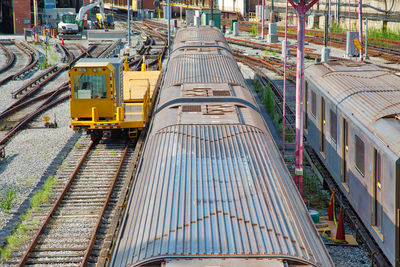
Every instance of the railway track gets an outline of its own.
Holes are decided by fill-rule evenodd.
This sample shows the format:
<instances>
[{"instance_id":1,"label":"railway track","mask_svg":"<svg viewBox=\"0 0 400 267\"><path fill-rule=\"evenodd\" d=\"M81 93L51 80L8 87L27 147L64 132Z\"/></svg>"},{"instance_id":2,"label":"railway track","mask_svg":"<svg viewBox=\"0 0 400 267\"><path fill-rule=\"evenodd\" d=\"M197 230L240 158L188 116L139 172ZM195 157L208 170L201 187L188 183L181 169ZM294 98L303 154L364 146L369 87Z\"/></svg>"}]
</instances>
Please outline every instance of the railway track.
<instances>
[{"instance_id":1,"label":"railway track","mask_svg":"<svg viewBox=\"0 0 400 267\"><path fill-rule=\"evenodd\" d=\"M57 179L58 183L49 199L54 205L42 205L43 212L34 213L32 217L42 220L41 226L31 228L28 232L35 232L34 237L30 243L22 246L11 255L11 257L2 263L22 266L26 264L66 265L70 266L90 264L96 264L98 257L103 245L103 238L99 238L98 233L105 233L111 226L117 205L109 205L115 209L107 209L108 205L118 203L119 195L126 185L126 180L129 180L132 170L130 166L134 156L138 156L134 152L135 145L129 142L110 139L103 139L97 145L87 138L81 138L80 145L73 160L77 164L63 169Z\"/></svg>"},{"instance_id":2,"label":"railway track","mask_svg":"<svg viewBox=\"0 0 400 267\"><path fill-rule=\"evenodd\" d=\"M12 66L15 62L16 58L14 53L8 49L7 49L5 45L6 43L12 45L15 43L12 41L8 42L4 42L4 41L0 43L0 47L6 55L7 59L4 65L0 69L0 73L2 73L6 71L10 68L12 67Z\"/></svg>"},{"instance_id":3,"label":"railway track","mask_svg":"<svg viewBox=\"0 0 400 267\"><path fill-rule=\"evenodd\" d=\"M400 44L398 41L386 40L371 38L370 42L369 40L368 51L369 56L380 57L385 59L391 62L400 63ZM329 33L328 44L330 46L339 48L345 50L346 44L345 38L345 34L335 33ZM316 44L320 45L324 44L323 32L315 30L306 30L305 41ZM251 28L254 24L247 22L240 22L239 26L239 30L249 32ZM389 43L392 48L390 49L385 45L382 47L371 45L371 42ZM297 39L297 33L288 32L288 38L295 40ZM284 38L284 31L278 31L278 36ZM230 26L229 22L225 20L222 24ZM268 33L268 30L264 30L264 33Z\"/></svg>"},{"instance_id":4,"label":"railway track","mask_svg":"<svg viewBox=\"0 0 400 267\"><path fill-rule=\"evenodd\" d=\"M48 90L37 96L36 95L54 79L62 73L68 70L69 65L51 68L33 81L30 82L14 92L15 97L19 96L22 92L26 92L22 96L0 113L0 126L2 130L0 133L0 146L4 146L10 139L14 135L40 114L58 104L68 99L68 85L66 81L55 89ZM72 64L81 58L89 54L93 49L96 56L107 56L119 43L118 41L110 44L98 45L93 45L72 60L70 64ZM79 48L80 52L83 49Z\"/></svg>"},{"instance_id":5,"label":"railway track","mask_svg":"<svg viewBox=\"0 0 400 267\"><path fill-rule=\"evenodd\" d=\"M7 69L4 69L0 78L0 86L5 85L9 80L17 79L18 75L16 74L20 74L20 77L24 73L28 74L31 70L29 66L33 66L34 57L25 49L21 45L14 42L9 42L6 49L11 53L14 54L14 60L13 64L10 64Z\"/></svg>"}]
</instances>

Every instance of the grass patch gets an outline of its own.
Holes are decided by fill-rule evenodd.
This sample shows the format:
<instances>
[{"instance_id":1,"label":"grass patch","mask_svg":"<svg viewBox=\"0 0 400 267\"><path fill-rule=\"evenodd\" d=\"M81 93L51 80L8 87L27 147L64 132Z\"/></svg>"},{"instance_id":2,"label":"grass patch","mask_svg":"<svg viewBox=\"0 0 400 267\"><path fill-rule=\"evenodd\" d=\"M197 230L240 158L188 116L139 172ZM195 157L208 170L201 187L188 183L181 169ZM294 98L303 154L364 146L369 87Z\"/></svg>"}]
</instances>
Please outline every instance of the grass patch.
<instances>
[{"instance_id":1,"label":"grass patch","mask_svg":"<svg viewBox=\"0 0 400 267\"><path fill-rule=\"evenodd\" d=\"M383 39L394 40L399 40L400 38L400 30L396 31L393 31L389 29L383 30L385 29L379 29L369 28L368 31L368 37L371 38Z\"/></svg>"},{"instance_id":2,"label":"grass patch","mask_svg":"<svg viewBox=\"0 0 400 267\"><path fill-rule=\"evenodd\" d=\"M49 195L53 192L52 187L56 185L57 183L56 177L52 176L50 177L49 177L43 186L43 189L37 191L30 201L32 209L35 211L38 211L41 203L48 203L49 201Z\"/></svg>"},{"instance_id":3,"label":"grass patch","mask_svg":"<svg viewBox=\"0 0 400 267\"><path fill-rule=\"evenodd\" d=\"M59 170L67 166L67 164L64 160L62 163L62 164L57 167L57 170Z\"/></svg>"},{"instance_id":4,"label":"grass patch","mask_svg":"<svg viewBox=\"0 0 400 267\"><path fill-rule=\"evenodd\" d=\"M250 33L251 36L256 36L258 33L258 29L256 25L252 25L252 26L249 33Z\"/></svg>"},{"instance_id":5,"label":"grass patch","mask_svg":"<svg viewBox=\"0 0 400 267\"><path fill-rule=\"evenodd\" d=\"M6 238L6 245L2 248L0 248L0 255L1 259L9 258L13 250L14 250L22 244L30 239L29 233L28 226L36 226L40 224L40 220L38 218L32 219L31 216L33 211L37 211L41 203L49 203L49 195L54 192L52 188L58 184L58 182L54 176L50 176L46 181L43 186L43 188L35 193L30 202L31 203L31 207L25 214L21 216L21 221L18 225L16 229L13 230L11 235Z\"/></svg>"},{"instance_id":6,"label":"grass patch","mask_svg":"<svg viewBox=\"0 0 400 267\"><path fill-rule=\"evenodd\" d=\"M0 200L0 207L4 212L8 213L15 204L15 202L17 194L17 190L16 188L12 186Z\"/></svg>"},{"instance_id":7,"label":"grass patch","mask_svg":"<svg viewBox=\"0 0 400 267\"><path fill-rule=\"evenodd\" d=\"M314 173L310 173L306 171L303 174L303 197L309 206L320 211L324 211L329 204L329 197L330 193L326 190L324 190L320 182Z\"/></svg>"},{"instance_id":8,"label":"grass patch","mask_svg":"<svg viewBox=\"0 0 400 267\"><path fill-rule=\"evenodd\" d=\"M76 146L74 147L78 149L82 147L82 144L78 142L76 142L74 146Z\"/></svg>"},{"instance_id":9,"label":"grass patch","mask_svg":"<svg viewBox=\"0 0 400 267\"><path fill-rule=\"evenodd\" d=\"M33 184L35 180L33 176L30 176L30 177L23 181L23 183L25 186L29 186L33 185Z\"/></svg>"}]
</instances>

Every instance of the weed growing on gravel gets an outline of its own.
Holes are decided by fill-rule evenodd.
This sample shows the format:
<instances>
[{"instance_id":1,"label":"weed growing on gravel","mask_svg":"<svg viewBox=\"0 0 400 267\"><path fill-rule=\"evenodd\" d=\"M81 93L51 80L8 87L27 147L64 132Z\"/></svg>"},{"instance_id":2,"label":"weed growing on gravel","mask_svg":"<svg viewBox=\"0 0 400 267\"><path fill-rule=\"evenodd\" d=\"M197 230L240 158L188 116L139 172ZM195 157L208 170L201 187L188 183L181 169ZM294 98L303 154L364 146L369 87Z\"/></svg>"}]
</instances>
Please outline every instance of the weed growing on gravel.
<instances>
[{"instance_id":1,"label":"weed growing on gravel","mask_svg":"<svg viewBox=\"0 0 400 267\"><path fill-rule=\"evenodd\" d=\"M294 135L293 137L294 132L293 128L288 126L286 126L285 129L285 141L289 143L292 143L294 140Z\"/></svg>"},{"instance_id":2,"label":"weed growing on gravel","mask_svg":"<svg viewBox=\"0 0 400 267\"><path fill-rule=\"evenodd\" d=\"M23 183L25 186L29 186L33 185L34 181L35 181L33 176L30 176L30 177L23 181Z\"/></svg>"},{"instance_id":3,"label":"weed growing on gravel","mask_svg":"<svg viewBox=\"0 0 400 267\"><path fill-rule=\"evenodd\" d=\"M275 109L275 102L273 93L270 85L269 84L263 88L262 95L262 100L269 114L271 115L272 119L275 117L276 110Z\"/></svg>"},{"instance_id":4,"label":"weed growing on gravel","mask_svg":"<svg viewBox=\"0 0 400 267\"><path fill-rule=\"evenodd\" d=\"M7 192L0 200L0 207L4 212L8 213L11 209L14 206L17 194L17 192L16 188L12 187L7 191Z\"/></svg>"},{"instance_id":5,"label":"weed growing on gravel","mask_svg":"<svg viewBox=\"0 0 400 267\"><path fill-rule=\"evenodd\" d=\"M52 192L52 187L57 184L57 181L55 177L53 176L52 176L48 178L43 186L43 189L40 190L35 193L30 202L31 202L32 209L35 211L38 211L40 203L48 203L49 197L49 196Z\"/></svg>"},{"instance_id":6,"label":"weed growing on gravel","mask_svg":"<svg viewBox=\"0 0 400 267\"><path fill-rule=\"evenodd\" d=\"M252 25L251 29L250 30L250 35L252 36L256 36L258 31L257 26L256 25Z\"/></svg>"},{"instance_id":7,"label":"weed growing on gravel","mask_svg":"<svg viewBox=\"0 0 400 267\"><path fill-rule=\"evenodd\" d=\"M257 93L259 93L261 89L261 84L259 80L258 79L254 79L252 80L253 86L254 88Z\"/></svg>"},{"instance_id":8,"label":"weed growing on gravel","mask_svg":"<svg viewBox=\"0 0 400 267\"><path fill-rule=\"evenodd\" d=\"M329 192L326 190L324 190L318 179L314 173L310 173L306 170L303 174L303 196L307 203L313 208L322 211L328 206L329 202Z\"/></svg>"},{"instance_id":9,"label":"weed growing on gravel","mask_svg":"<svg viewBox=\"0 0 400 267\"><path fill-rule=\"evenodd\" d=\"M40 203L48 203L49 195L53 192L52 188L58 184L57 180L54 176L50 176L46 181L43 186L43 188L35 193L31 200L31 207L25 214L21 216L21 221L18 225L16 229L13 230L11 235L6 238L6 245L2 248L0 248L0 258L2 259L9 258L13 250L14 250L24 242L28 241L30 238L28 227L29 226L34 228L42 222L37 218L31 218L32 212L38 210Z\"/></svg>"},{"instance_id":10,"label":"weed growing on gravel","mask_svg":"<svg viewBox=\"0 0 400 267\"><path fill-rule=\"evenodd\" d=\"M112 156L115 157L116 155L116 153L114 149L112 151Z\"/></svg>"},{"instance_id":11,"label":"weed growing on gravel","mask_svg":"<svg viewBox=\"0 0 400 267\"><path fill-rule=\"evenodd\" d=\"M24 220L18 224L17 228L13 230L11 235L9 235L6 239L7 245L1 249L0 250L0 257L3 259L9 258L13 250L19 246L20 246L20 244L29 240L29 236L27 235L28 229L25 223L26 223L27 218L24 219L26 220Z\"/></svg>"},{"instance_id":12,"label":"weed growing on gravel","mask_svg":"<svg viewBox=\"0 0 400 267\"><path fill-rule=\"evenodd\" d=\"M62 163L62 164L57 167L57 170L59 170L67 166L67 164L64 160Z\"/></svg>"},{"instance_id":13,"label":"weed growing on gravel","mask_svg":"<svg viewBox=\"0 0 400 267\"><path fill-rule=\"evenodd\" d=\"M266 48L264 52L266 56L267 55L269 54L269 50L267 49Z\"/></svg>"},{"instance_id":14,"label":"weed growing on gravel","mask_svg":"<svg viewBox=\"0 0 400 267\"><path fill-rule=\"evenodd\" d=\"M274 50L272 50L272 56L275 57L277 56L277 52Z\"/></svg>"},{"instance_id":15,"label":"weed growing on gravel","mask_svg":"<svg viewBox=\"0 0 400 267\"><path fill-rule=\"evenodd\" d=\"M75 148L79 149L82 145L82 144L78 142L76 143L75 143L74 147L75 145Z\"/></svg>"}]
</instances>

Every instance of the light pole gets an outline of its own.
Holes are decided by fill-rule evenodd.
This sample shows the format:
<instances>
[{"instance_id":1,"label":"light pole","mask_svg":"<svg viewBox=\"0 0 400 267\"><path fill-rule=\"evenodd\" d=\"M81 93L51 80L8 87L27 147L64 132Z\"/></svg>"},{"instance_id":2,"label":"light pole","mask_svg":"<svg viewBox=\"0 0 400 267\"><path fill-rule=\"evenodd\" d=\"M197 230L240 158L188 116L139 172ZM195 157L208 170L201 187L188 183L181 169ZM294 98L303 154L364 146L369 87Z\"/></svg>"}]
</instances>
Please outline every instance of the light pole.
<instances>
[{"instance_id":1,"label":"light pole","mask_svg":"<svg viewBox=\"0 0 400 267\"><path fill-rule=\"evenodd\" d=\"M265 17L264 19L265 11L265 0L262 0L262 14L261 19L262 23L261 26L262 24L261 33L261 38L264 39L264 21ZM269 34L271 34L270 32Z\"/></svg>"},{"instance_id":2,"label":"light pole","mask_svg":"<svg viewBox=\"0 0 400 267\"><path fill-rule=\"evenodd\" d=\"M359 10L358 14L359 22L359 41L361 46L360 53L360 61L363 61L363 29L362 12L362 0L358 0L358 6Z\"/></svg>"},{"instance_id":3,"label":"light pole","mask_svg":"<svg viewBox=\"0 0 400 267\"><path fill-rule=\"evenodd\" d=\"M129 47L131 43L130 30L130 1L132 0L128 0L128 7L127 5L128 13L128 19L127 17L128 21L128 45Z\"/></svg>"},{"instance_id":4,"label":"light pole","mask_svg":"<svg viewBox=\"0 0 400 267\"><path fill-rule=\"evenodd\" d=\"M295 0L296 4L293 0L287 0L294 8L297 12L298 21L297 44L297 55L296 78L296 88L295 131L295 172L294 179L298 187L300 193L302 196L303 160L303 122L304 116L302 115L303 111L304 85L304 56L305 34L305 13L319 0L313 0L307 4L305 0Z\"/></svg>"},{"instance_id":5,"label":"light pole","mask_svg":"<svg viewBox=\"0 0 400 267\"><path fill-rule=\"evenodd\" d=\"M170 53L170 41L171 37L170 28L170 18L171 14L170 9L170 0L168 0L167 16L168 20L168 56Z\"/></svg>"}]
</instances>

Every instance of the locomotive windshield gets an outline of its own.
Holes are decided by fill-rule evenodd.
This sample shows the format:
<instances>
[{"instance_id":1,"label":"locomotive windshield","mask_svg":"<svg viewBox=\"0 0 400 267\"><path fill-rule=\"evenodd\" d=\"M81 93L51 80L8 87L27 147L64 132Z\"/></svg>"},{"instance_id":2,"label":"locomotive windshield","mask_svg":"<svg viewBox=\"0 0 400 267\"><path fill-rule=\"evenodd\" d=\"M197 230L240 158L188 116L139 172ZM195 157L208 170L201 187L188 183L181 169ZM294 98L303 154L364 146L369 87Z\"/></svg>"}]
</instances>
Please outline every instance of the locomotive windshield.
<instances>
[{"instance_id":1,"label":"locomotive windshield","mask_svg":"<svg viewBox=\"0 0 400 267\"><path fill-rule=\"evenodd\" d=\"M75 88L75 98L78 99L105 99L107 95L106 83L106 79L105 75L81 75L79 76L75 76L74 84Z\"/></svg>"}]
</instances>

